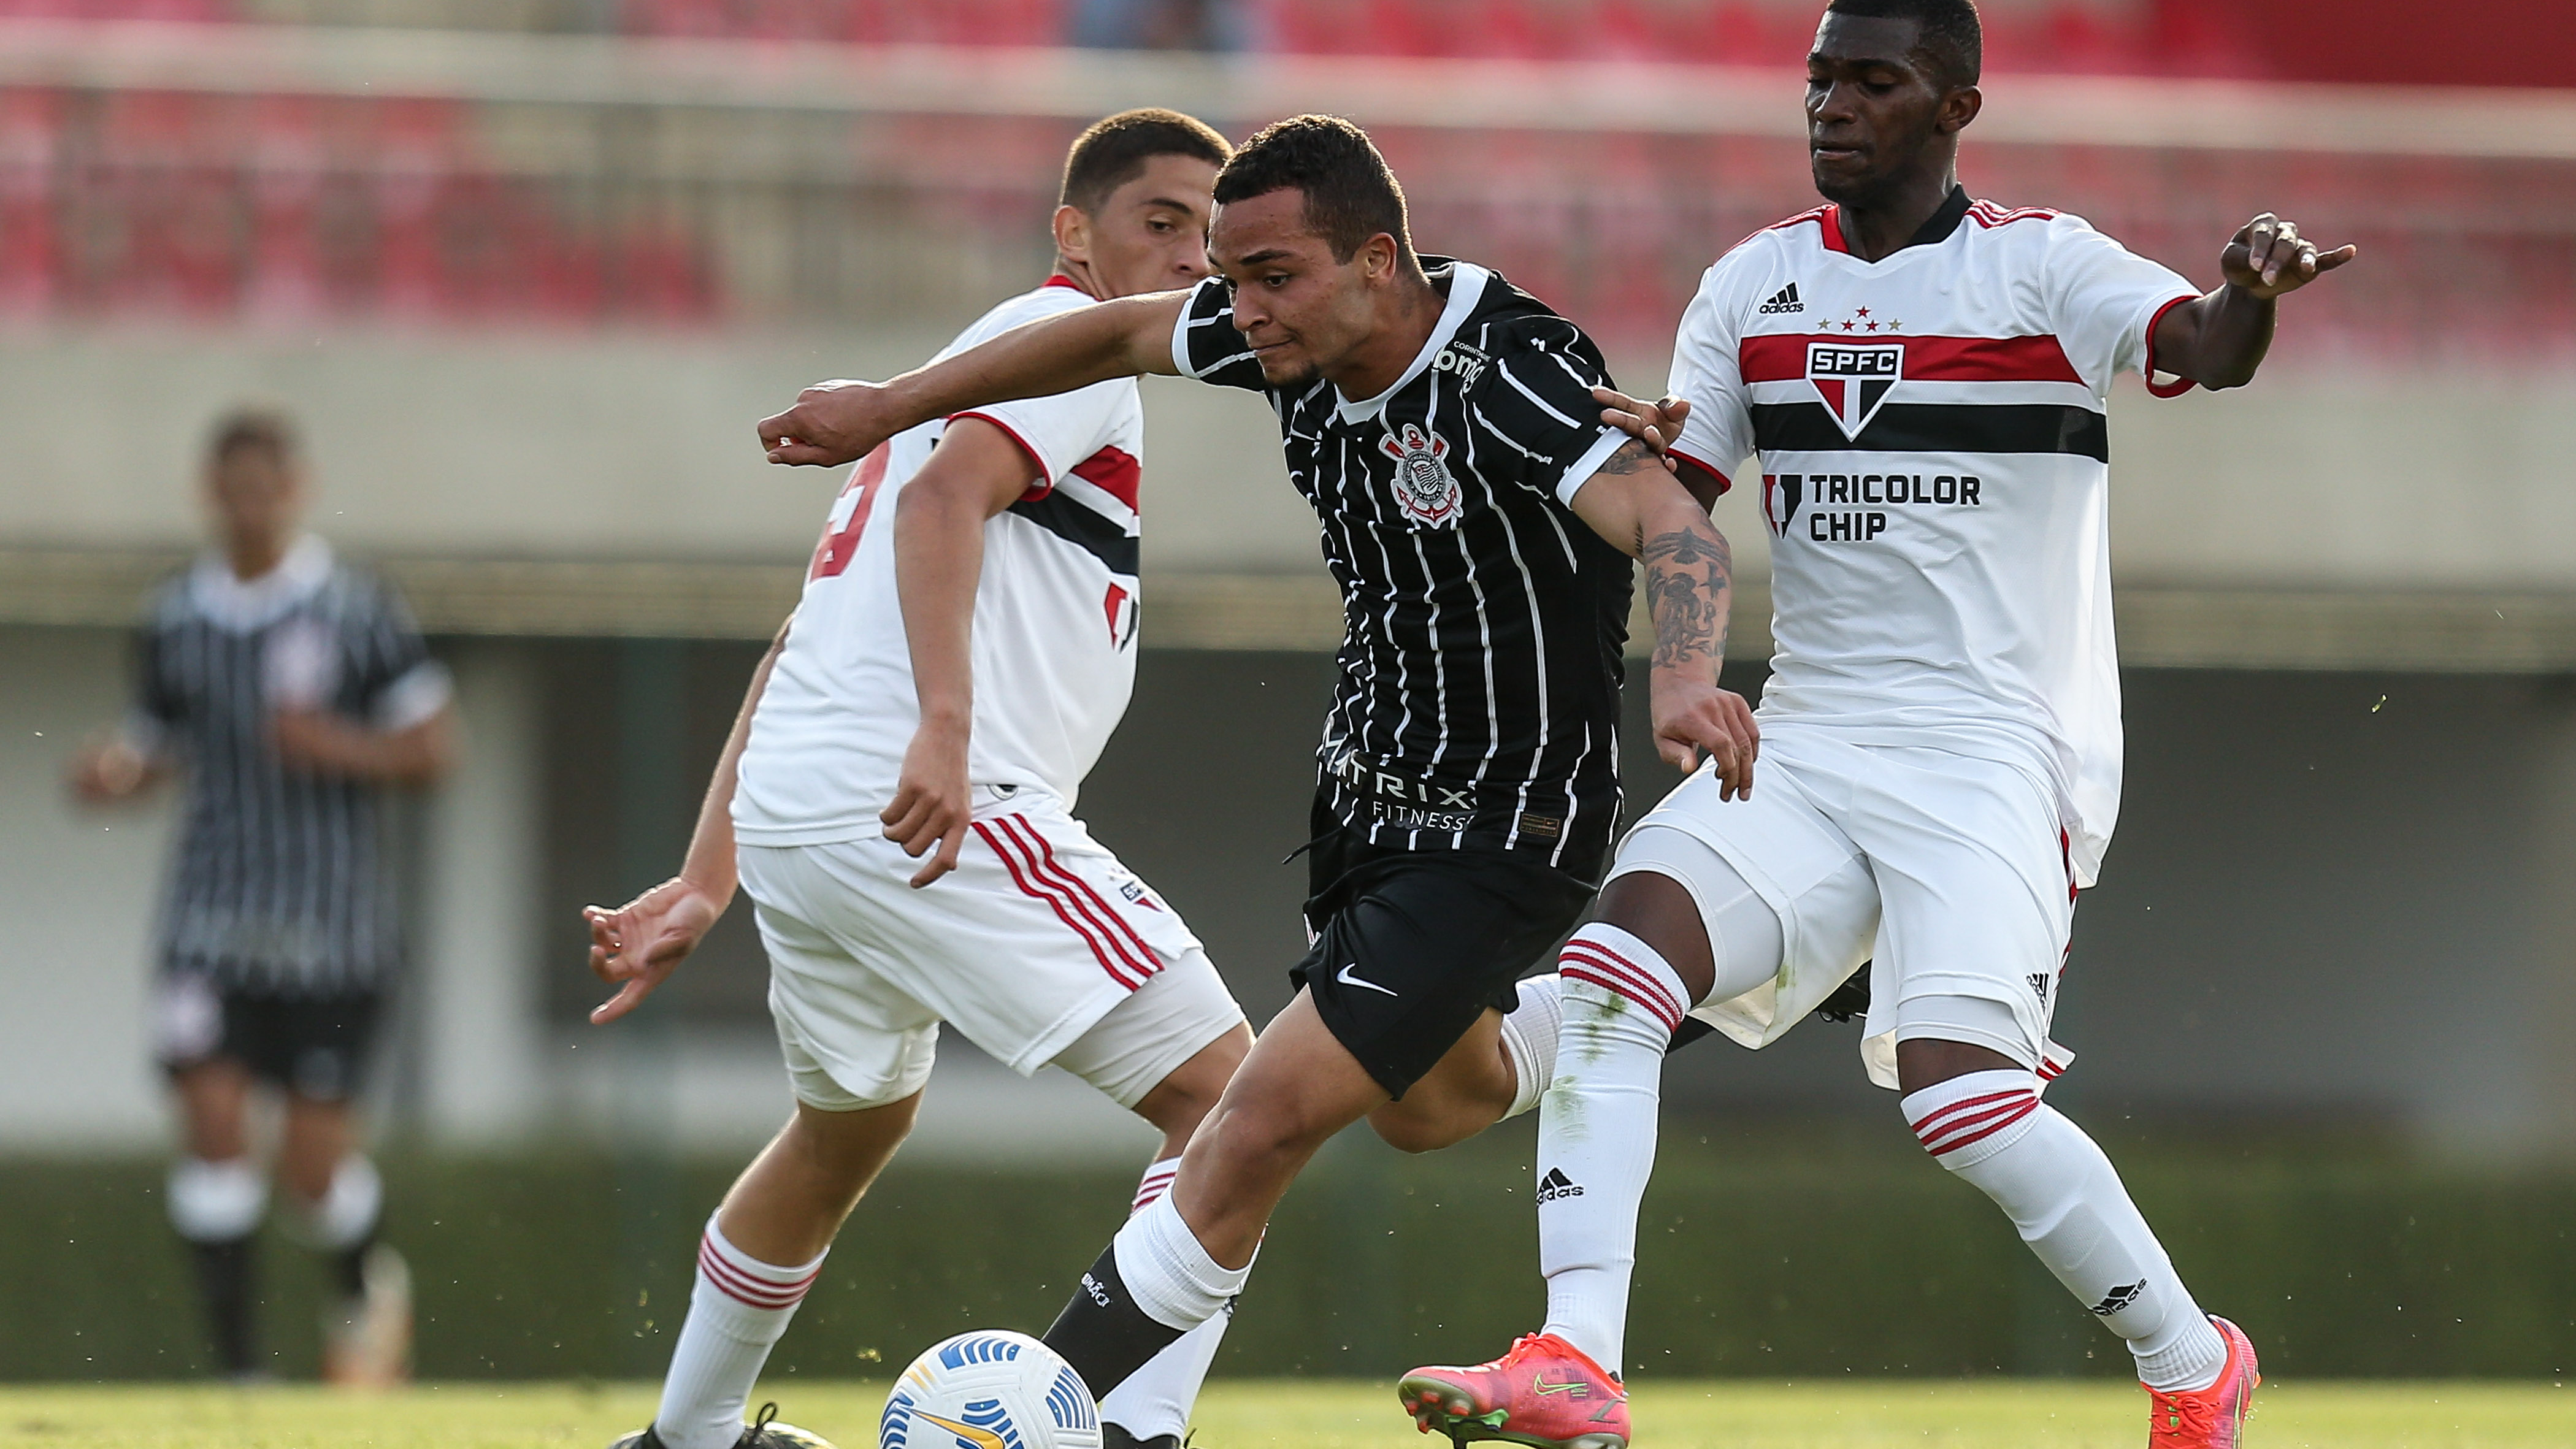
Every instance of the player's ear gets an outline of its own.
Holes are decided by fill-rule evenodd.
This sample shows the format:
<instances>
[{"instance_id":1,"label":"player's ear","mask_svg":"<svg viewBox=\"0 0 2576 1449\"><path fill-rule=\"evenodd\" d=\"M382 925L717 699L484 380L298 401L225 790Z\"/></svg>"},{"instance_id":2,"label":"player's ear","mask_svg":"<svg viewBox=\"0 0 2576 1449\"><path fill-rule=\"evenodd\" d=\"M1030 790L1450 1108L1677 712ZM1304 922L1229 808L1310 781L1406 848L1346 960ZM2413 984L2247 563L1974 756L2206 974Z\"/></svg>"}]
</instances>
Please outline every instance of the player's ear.
<instances>
[{"instance_id":1,"label":"player's ear","mask_svg":"<svg viewBox=\"0 0 2576 1449\"><path fill-rule=\"evenodd\" d=\"M1976 85L1955 87L1944 96L1936 124L1938 130L1944 134L1956 134L1974 121L1982 106L1982 92Z\"/></svg>"},{"instance_id":2,"label":"player's ear","mask_svg":"<svg viewBox=\"0 0 2576 1449\"><path fill-rule=\"evenodd\" d=\"M1366 280L1373 284L1382 283L1395 274L1399 251L1396 241L1390 234L1382 232L1372 236L1362 244L1357 257Z\"/></svg>"},{"instance_id":3,"label":"player's ear","mask_svg":"<svg viewBox=\"0 0 2576 1449\"><path fill-rule=\"evenodd\" d=\"M1052 221L1052 229L1057 251L1070 261L1088 262L1090 217L1072 204L1063 204L1056 209Z\"/></svg>"}]
</instances>

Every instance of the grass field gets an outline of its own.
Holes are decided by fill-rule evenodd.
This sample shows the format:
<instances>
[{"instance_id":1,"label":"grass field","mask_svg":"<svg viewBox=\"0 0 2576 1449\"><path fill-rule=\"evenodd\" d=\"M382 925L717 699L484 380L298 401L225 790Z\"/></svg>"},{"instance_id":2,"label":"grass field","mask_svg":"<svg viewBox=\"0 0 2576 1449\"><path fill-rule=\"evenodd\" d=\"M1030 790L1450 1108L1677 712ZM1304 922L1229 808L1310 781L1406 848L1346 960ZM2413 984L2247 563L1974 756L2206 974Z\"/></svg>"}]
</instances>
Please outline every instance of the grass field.
<instances>
[{"instance_id":1,"label":"grass field","mask_svg":"<svg viewBox=\"0 0 2576 1449\"><path fill-rule=\"evenodd\" d=\"M643 1423L653 1404L650 1386L433 1385L390 1396L366 1397L309 1388L0 1387L0 1449L526 1449L598 1445ZM2136 1449L2144 1443L2144 1402L2135 1389L2026 1381L1932 1382L1890 1380L1832 1386L1673 1381L1643 1383L1634 1396L1641 1442L1646 1449ZM2265 1390L2247 1437L2251 1449L2565 1449L2576 1444L2576 1394L2553 1384L2444 1383L2283 1385ZM1196 1441L1204 1449L1397 1449L1425 1444L1394 1410L1390 1389L1377 1383L1238 1381L1213 1384L1202 1402ZM779 1389L790 1419L854 1449L869 1445L882 1385L790 1383Z\"/></svg>"}]
</instances>

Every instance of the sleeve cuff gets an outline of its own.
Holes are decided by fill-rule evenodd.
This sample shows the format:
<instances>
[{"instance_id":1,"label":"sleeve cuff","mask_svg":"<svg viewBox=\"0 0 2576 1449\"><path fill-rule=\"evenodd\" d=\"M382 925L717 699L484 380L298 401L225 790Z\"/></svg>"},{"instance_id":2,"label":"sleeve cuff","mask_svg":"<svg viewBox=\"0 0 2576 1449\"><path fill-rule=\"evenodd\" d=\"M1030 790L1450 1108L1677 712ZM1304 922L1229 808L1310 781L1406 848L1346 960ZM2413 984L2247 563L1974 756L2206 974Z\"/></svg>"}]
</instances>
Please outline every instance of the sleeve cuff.
<instances>
[{"instance_id":1,"label":"sleeve cuff","mask_svg":"<svg viewBox=\"0 0 2576 1449\"><path fill-rule=\"evenodd\" d=\"M1196 380L1200 379L1201 373L1192 365L1188 343L1188 333L1197 296L1195 287L1176 317L1171 340L1171 351L1174 367L1179 375Z\"/></svg>"},{"instance_id":2,"label":"sleeve cuff","mask_svg":"<svg viewBox=\"0 0 2576 1449\"><path fill-rule=\"evenodd\" d=\"M169 746L171 732L165 723L145 709L138 708L129 711L119 723L117 734L121 742L146 758L159 758Z\"/></svg>"},{"instance_id":3,"label":"sleeve cuff","mask_svg":"<svg viewBox=\"0 0 2576 1449\"><path fill-rule=\"evenodd\" d=\"M1046 497L1053 489L1057 473L1044 454L1004 418L978 409L951 415L945 422L952 424L962 419L971 418L982 421L1000 430L1029 458L1039 475L1038 480L1024 491L1020 501L1034 501Z\"/></svg>"},{"instance_id":4,"label":"sleeve cuff","mask_svg":"<svg viewBox=\"0 0 2576 1449\"><path fill-rule=\"evenodd\" d=\"M1599 438L1565 470L1556 487L1556 497L1570 508L1574 496L1611 456L1630 440L1628 435L1617 428L1604 427Z\"/></svg>"},{"instance_id":5,"label":"sleeve cuff","mask_svg":"<svg viewBox=\"0 0 2576 1449\"><path fill-rule=\"evenodd\" d=\"M2141 371L2150 394L2159 398L2176 397L2198 385L2194 380L2177 376L2171 383L2161 383L2156 380L2157 366L2155 336L2163 316L2175 307L2196 299L2195 295L2184 295L2169 299L2154 310L2146 323L2144 360Z\"/></svg>"},{"instance_id":6,"label":"sleeve cuff","mask_svg":"<svg viewBox=\"0 0 2576 1449\"><path fill-rule=\"evenodd\" d=\"M1713 481L1716 486L1716 493L1721 496L1731 489L1731 479L1725 472L1698 458L1690 455L1677 448L1670 448L1667 453L1676 463Z\"/></svg>"},{"instance_id":7,"label":"sleeve cuff","mask_svg":"<svg viewBox=\"0 0 2576 1449\"><path fill-rule=\"evenodd\" d=\"M442 664L427 659L395 679L379 693L371 711L378 729L398 733L428 721L446 707L452 696L451 676Z\"/></svg>"}]
</instances>

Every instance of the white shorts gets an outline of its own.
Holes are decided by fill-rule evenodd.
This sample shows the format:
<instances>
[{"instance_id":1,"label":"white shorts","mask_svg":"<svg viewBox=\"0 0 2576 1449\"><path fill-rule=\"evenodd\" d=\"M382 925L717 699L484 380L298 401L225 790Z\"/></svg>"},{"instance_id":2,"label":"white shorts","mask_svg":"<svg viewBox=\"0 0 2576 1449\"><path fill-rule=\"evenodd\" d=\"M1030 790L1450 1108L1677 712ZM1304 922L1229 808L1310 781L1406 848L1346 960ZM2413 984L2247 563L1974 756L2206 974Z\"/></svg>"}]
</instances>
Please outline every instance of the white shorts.
<instances>
[{"instance_id":1,"label":"white shorts","mask_svg":"<svg viewBox=\"0 0 2576 1449\"><path fill-rule=\"evenodd\" d=\"M923 864L883 838L787 847L738 846L739 870L771 962L770 1006L797 1099L822 1111L856 1110L902 1100L926 1083L943 1021L1023 1076L1053 1062L1131 1108L1176 1068L1245 1018L1187 925L1050 798L1024 789L1008 800L980 789L975 820L955 870L922 890L907 883Z\"/></svg>"},{"instance_id":2,"label":"white shorts","mask_svg":"<svg viewBox=\"0 0 2576 1449\"><path fill-rule=\"evenodd\" d=\"M1874 1082L1895 1087L1894 1044L1902 1039L1933 1038L1986 1046L2052 1078L2072 1057L2047 1039L2073 922L2074 886L2066 837L2052 793L2031 773L2014 765L1925 746L1858 745L1821 730L1768 725L1751 800L1722 801L1714 774L1704 768L1640 820L1622 844L1610 877L1650 870L1679 880L1708 915L1730 896L1738 878L1768 902L1781 924L1780 960L1760 984L1760 963L1720 962L1720 990L1693 1012L1750 1048L1775 1041L1874 957L1863 1057Z\"/></svg>"}]
</instances>

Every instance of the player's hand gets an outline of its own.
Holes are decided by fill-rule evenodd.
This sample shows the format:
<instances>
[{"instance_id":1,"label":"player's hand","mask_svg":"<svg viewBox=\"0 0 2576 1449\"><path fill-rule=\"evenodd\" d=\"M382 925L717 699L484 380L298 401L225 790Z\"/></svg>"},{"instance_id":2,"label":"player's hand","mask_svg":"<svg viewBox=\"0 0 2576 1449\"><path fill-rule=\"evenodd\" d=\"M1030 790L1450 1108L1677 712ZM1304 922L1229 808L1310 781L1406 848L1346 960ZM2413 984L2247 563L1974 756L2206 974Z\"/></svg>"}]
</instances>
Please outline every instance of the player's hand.
<instances>
[{"instance_id":1,"label":"player's hand","mask_svg":"<svg viewBox=\"0 0 2576 1449\"><path fill-rule=\"evenodd\" d=\"M1759 747L1759 729L1749 705L1741 695L1671 671L1657 671L1651 680L1651 704L1655 743L1663 759L1685 773L1697 770L1703 750L1713 759L1721 785L1721 800L1749 798Z\"/></svg>"},{"instance_id":2,"label":"player's hand","mask_svg":"<svg viewBox=\"0 0 2576 1449\"><path fill-rule=\"evenodd\" d=\"M1600 421L1646 443L1663 461L1668 472L1677 469L1668 452L1678 440L1691 407L1687 401L1670 395L1652 403L1636 399L1605 386L1592 389L1593 398L1604 407Z\"/></svg>"},{"instance_id":3,"label":"player's hand","mask_svg":"<svg viewBox=\"0 0 2576 1449\"><path fill-rule=\"evenodd\" d=\"M150 782L153 761L121 736L109 732L93 738L75 759L70 772L70 784L76 798L87 804L108 804L131 798Z\"/></svg>"},{"instance_id":4,"label":"player's hand","mask_svg":"<svg viewBox=\"0 0 2576 1449\"><path fill-rule=\"evenodd\" d=\"M926 887L955 868L971 818L972 799L967 766L969 730L957 725L924 720L908 746L895 797L881 813L884 835L917 859L927 854L932 858L909 881L915 890Z\"/></svg>"},{"instance_id":5,"label":"player's hand","mask_svg":"<svg viewBox=\"0 0 2576 1449\"><path fill-rule=\"evenodd\" d=\"M363 752L363 741L352 741L350 728L326 711L310 708L280 708L271 713L268 736L282 763L292 770L315 774L333 775L353 772L361 762L356 757Z\"/></svg>"},{"instance_id":6,"label":"player's hand","mask_svg":"<svg viewBox=\"0 0 2576 1449\"><path fill-rule=\"evenodd\" d=\"M593 1024L607 1024L629 1013L685 960L724 911L725 903L686 878L676 877L648 890L614 912L592 904L582 911L591 939L588 955L590 969L602 981L618 987L618 993L592 1010L589 1018Z\"/></svg>"},{"instance_id":7,"label":"player's hand","mask_svg":"<svg viewBox=\"0 0 2576 1449\"><path fill-rule=\"evenodd\" d=\"M2227 282L2260 299L2271 299L2302 287L2324 273L2346 265L2358 255L2357 246L2349 244L2327 252L2301 236L2295 223L2266 212L2249 221L2222 251L2221 268Z\"/></svg>"},{"instance_id":8,"label":"player's hand","mask_svg":"<svg viewBox=\"0 0 2576 1449\"><path fill-rule=\"evenodd\" d=\"M829 467L861 459L901 429L883 384L844 379L821 382L805 388L792 408L761 421L757 430L770 463Z\"/></svg>"}]
</instances>

